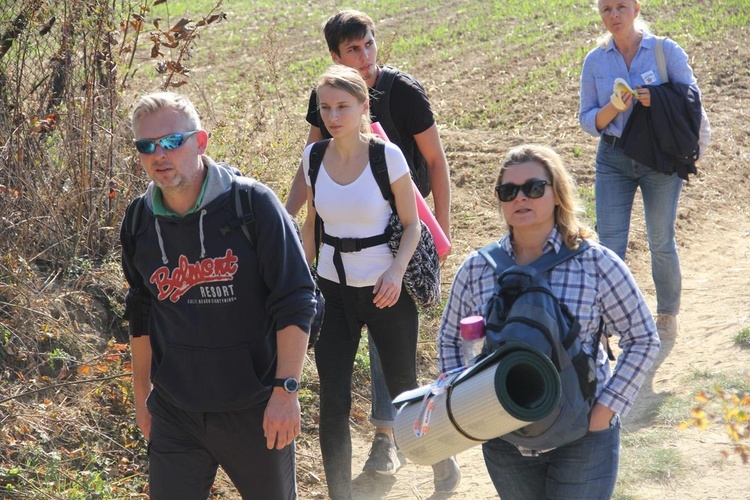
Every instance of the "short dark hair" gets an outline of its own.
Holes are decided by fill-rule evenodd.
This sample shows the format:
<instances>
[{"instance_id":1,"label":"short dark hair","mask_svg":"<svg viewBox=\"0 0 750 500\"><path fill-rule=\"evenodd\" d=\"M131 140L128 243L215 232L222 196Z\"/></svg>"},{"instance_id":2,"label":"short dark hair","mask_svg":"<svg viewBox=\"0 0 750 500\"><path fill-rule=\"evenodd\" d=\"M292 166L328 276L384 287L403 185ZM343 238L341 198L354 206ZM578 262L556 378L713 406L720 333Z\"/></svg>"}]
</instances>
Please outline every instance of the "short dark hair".
<instances>
[{"instance_id":1,"label":"short dark hair","mask_svg":"<svg viewBox=\"0 0 750 500\"><path fill-rule=\"evenodd\" d=\"M375 33L374 22L369 16L359 11L353 10L344 10L328 18L324 28L324 34L329 50L339 55L339 50L340 44L352 40L358 40L366 36L369 30L374 35Z\"/></svg>"}]
</instances>

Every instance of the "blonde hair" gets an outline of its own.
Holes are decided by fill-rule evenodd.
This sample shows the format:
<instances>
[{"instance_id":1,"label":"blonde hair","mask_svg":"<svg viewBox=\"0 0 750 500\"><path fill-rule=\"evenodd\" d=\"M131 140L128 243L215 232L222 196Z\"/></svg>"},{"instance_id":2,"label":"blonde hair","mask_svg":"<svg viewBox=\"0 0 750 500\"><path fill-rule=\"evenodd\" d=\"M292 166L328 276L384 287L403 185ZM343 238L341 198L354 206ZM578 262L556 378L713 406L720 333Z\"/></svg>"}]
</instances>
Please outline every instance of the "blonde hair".
<instances>
[{"instance_id":1,"label":"blonde hair","mask_svg":"<svg viewBox=\"0 0 750 500\"><path fill-rule=\"evenodd\" d=\"M634 29L643 33L650 33L651 31L649 26L647 22L642 19L640 9L634 22ZM604 34L597 39L597 43L601 48L605 48L609 43L612 38L612 34L607 30ZM595 6L596 4L597 13L599 13L598 8L598 0L594 0ZM639 6L641 5L639 0L632 0L635 4Z\"/></svg>"},{"instance_id":2,"label":"blonde hair","mask_svg":"<svg viewBox=\"0 0 750 500\"><path fill-rule=\"evenodd\" d=\"M340 64L336 64L329 67L324 74L320 77L316 86L316 95L318 107L320 106L320 98L317 89L327 86L344 91L351 95L360 103L369 103L369 93L367 84L357 70ZM367 134L372 134L369 111L362 115L360 123L361 132Z\"/></svg>"},{"instance_id":3,"label":"blonde hair","mask_svg":"<svg viewBox=\"0 0 750 500\"><path fill-rule=\"evenodd\" d=\"M194 105L185 97L179 94L171 92L157 92L142 96L136 103L133 110L131 118L131 127L135 133L135 126L142 117L147 116L161 109L167 109L179 111L186 117L192 130L202 130L201 119Z\"/></svg>"},{"instance_id":4,"label":"blonde hair","mask_svg":"<svg viewBox=\"0 0 750 500\"><path fill-rule=\"evenodd\" d=\"M544 146L532 144L527 144L511 149L505 157L495 184L495 188L502 184L502 178L507 169L515 165L530 162L536 163L543 167L547 175L557 201L554 213L555 222L566 246L572 249L576 249L582 239L594 237L595 233L581 223L578 216L582 211L575 182L559 155L551 148ZM512 233L512 228L509 224L509 229Z\"/></svg>"}]
</instances>

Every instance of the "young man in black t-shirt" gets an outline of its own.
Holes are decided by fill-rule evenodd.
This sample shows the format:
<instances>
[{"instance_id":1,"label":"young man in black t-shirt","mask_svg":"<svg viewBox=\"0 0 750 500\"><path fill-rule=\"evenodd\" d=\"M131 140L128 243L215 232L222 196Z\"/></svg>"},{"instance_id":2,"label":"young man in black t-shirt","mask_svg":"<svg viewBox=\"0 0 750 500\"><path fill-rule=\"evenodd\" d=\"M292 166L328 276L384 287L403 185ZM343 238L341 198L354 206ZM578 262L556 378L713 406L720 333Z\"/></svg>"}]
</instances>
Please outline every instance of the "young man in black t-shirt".
<instances>
[{"instance_id":1,"label":"young man in black t-shirt","mask_svg":"<svg viewBox=\"0 0 750 500\"><path fill-rule=\"evenodd\" d=\"M397 130L401 149L408 161L412 161L414 148L418 148L425 160L433 197L436 218L446 235L450 239L450 185L448 165L428 98L420 84L409 75L398 71L389 92L389 110L393 125ZM379 122L383 115L380 105L383 96L375 88L384 71L377 63L377 47L373 20L365 14L351 10L345 10L329 18L323 30L332 59L336 63L357 69L365 80L370 90L371 117L373 122ZM384 474L394 474L400 465L393 441L393 422L395 415L374 344L370 342L373 411L371 421L376 428L375 438L364 470ZM460 481L460 471L454 459L450 458L433 466L436 491L449 492L456 490ZM316 93L314 89L310 97L306 119L310 125L307 144L330 137L319 116ZM285 208L295 216L306 201L307 190L301 163L291 187Z\"/></svg>"}]
</instances>

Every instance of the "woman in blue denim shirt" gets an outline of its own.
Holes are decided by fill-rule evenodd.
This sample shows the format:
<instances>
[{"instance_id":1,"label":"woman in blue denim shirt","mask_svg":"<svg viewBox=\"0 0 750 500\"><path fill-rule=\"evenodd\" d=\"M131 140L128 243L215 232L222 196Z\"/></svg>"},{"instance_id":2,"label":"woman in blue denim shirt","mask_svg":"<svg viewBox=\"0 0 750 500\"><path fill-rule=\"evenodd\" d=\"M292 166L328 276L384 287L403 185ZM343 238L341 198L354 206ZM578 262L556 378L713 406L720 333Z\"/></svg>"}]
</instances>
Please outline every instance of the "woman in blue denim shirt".
<instances>
[{"instance_id":1,"label":"woman in blue denim shirt","mask_svg":"<svg viewBox=\"0 0 750 500\"><path fill-rule=\"evenodd\" d=\"M661 338L675 338L677 334L677 315L680 309L681 273L675 238L675 223L678 201L683 181L677 174L665 175L627 157L618 143L633 108L635 98L644 106L651 106L650 91L642 86L661 84L655 51L657 39L639 17L641 6L638 0L598 0L597 7L607 33L586 57L582 68L579 121L584 131L601 138L597 153L595 182L597 229L601 243L613 250L624 260L626 252L632 207L636 190L640 187L643 200L645 221L652 261L652 272L657 298L657 329ZM697 86L685 52L672 40L664 39L663 48L669 81ZM636 91L637 97L626 92L616 97L613 92L615 78L622 78ZM700 148L706 148L708 137L702 134Z\"/></svg>"}]
</instances>

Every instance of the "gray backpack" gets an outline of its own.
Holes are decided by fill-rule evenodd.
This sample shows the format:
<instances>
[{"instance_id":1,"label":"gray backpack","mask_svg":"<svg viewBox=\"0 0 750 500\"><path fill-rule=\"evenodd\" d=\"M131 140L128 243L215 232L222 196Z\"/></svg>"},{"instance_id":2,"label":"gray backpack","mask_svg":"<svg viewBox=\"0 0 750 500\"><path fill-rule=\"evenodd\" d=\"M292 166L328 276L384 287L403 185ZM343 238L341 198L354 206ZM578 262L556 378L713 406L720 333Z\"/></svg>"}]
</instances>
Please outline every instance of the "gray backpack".
<instances>
[{"instance_id":1,"label":"gray backpack","mask_svg":"<svg viewBox=\"0 0 750 500\"><path fill-rule=\"evenodd\" d=\"M528 266L517 265L497 242L478 250L497 274L497 285L485 315L486 335L483 355L487 356L508 343L521 343L541 352L552 361L559 375L561 385L560 398L556 408L547 417L501 437L514 445L538 451L559 447L583 437L588 429L590 412L594 404L597 381L595 360L602 331L602 321L598 332L593 357L583 350L579 336L580 324L565 305L558 300L544 277L544 273L591 247L584 241L573 251L563 245L558 253L548 252Z\"/></svg>"}]
</instances>

